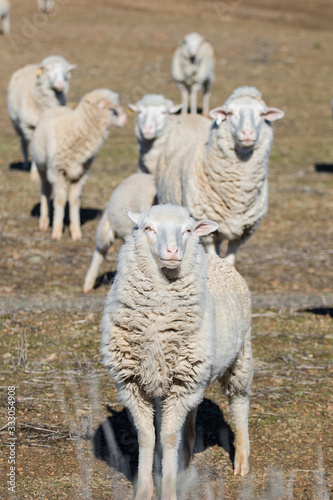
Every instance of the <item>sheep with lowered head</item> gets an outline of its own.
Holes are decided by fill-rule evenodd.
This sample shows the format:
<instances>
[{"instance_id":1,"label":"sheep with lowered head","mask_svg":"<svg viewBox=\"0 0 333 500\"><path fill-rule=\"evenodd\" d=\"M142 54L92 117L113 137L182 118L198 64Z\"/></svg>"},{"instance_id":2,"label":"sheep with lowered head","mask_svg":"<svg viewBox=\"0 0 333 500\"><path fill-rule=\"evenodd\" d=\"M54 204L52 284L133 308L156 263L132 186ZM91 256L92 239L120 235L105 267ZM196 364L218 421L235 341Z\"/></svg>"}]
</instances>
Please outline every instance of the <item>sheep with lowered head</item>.
<instances>
[{"instance_id":1,"label":"sheep with lowered head","mask_svg":"<svg viewBox=\"0 0 333 500\"><path fill-rule=\"evenodd\" d=\"M150 174L136 173L124 180L113 192L97 228L96 235L96 246L90 266L85 278L83 290L85 293L91 290L95 283L101 263L103 262L110 247L116 238L123 238L131 234L133 225L127 216L126 209L137 212L148 211L155 202L156 196L156 190L154 177Z\"/></svg>"},{"instance_id":2,"label":"sheep with lowered head","mask_svg":"<svg viewBox=\"0 0 333 500\"><path fill-rule=\"evenodd\" d=\"M187 114L188 106L190 100L190 109L191 113L197 113L197 93L203 87L203 106L202 111L204 115L208 116L211 90L214 80L215 63L213 46L199 34L194 32L186 35L175 52L172 61L172 75L182 95L182 113Z\"/></svg>"},{"instance_id":3,"label":"sheep with lowered head","mask_svg":"<svg viewBox=\"0 0 333 500\"><path fill-rule=\"evenodd\" d=\"M272 122L283 117L284 113L277 108L267 107L259 91L253 87L241 87L236 89L223 106L213 109L210 114L214 121L200 139L189 130L185 134L181 127L175 127L160 157L157 171L158 195L158 203L168 203L181 204L188 208L192 216L197 219L207 217L217 222L219 226L218 231L204 240L208 253L220 253L220 247L223 240L228 240L227 260L234 265L237 250L256 230L266 213L268 205L268 172L269 156L273 138Z\"/></svg>"},{"instance_id":4,"label":"sheep with lowered head","mask_svg":"<svg viewBox=\"0 0 333 500\"><path fill-rule=\"evenodd\" d=\"M8 0L0 0L0 18L2 22L3 33L5 34L9 34L10 32L10 1Z\"/></svg>"},{"instance_id":5,"label":"sheep with lowered head","mask_svg":"<svg viewBox=\"0 0 333 500\"><path fill-rule=\"evenodd\" d=\"M139 153L138 171L154 174L156 169L157 161L160 153L165 143L167 136L166 130L170 114L176 113L181 109L182 105L174 105L172 101L166 98L162 95L147 94L134 105L130 104L128 106L130 110L136 112L135 129Z\"/></svg>"},{"instance_id":6,"label":"sheep with lowered head","mask_svg":"<svg viewBox=\"0 0 333 500\"><path fill-rule=\"evenodd\" d=\"M135 225L133 232L120 251L116 277L107 297L102 322L102 352L104 362L116 383L120 400L129 409L138 432L139 458L136 499L151 499L153 490L152 468L155 443L154 414L155 403L161 402L162 492L162 499L177 499L176 484L179 456L187 466L191 457L194 443L196 411L208 383L218 380L228 398L236 436L235 442L236 450L234 473L244 475L249 471L249 453L248 418L249 394L253 371L250 331L251 312L249 291L245 282L233 266L216 256L206 256L198 238L217 229L216 222L208 220L195 221L184 206L156 205L147 213L127 213Z\"/></svg>"},{"instance_id":7,"label":"sheep with lowered head","mask_svg":"<svg viewBox=\"0 0 333 500\"><path fill-rule=\"evenodd\" d=\"M35 129L42 113L47 109L66 105L66 95L69 89L71 70L77 66L69 64L67 60L60 56L49 56L42 60L40 64L29 64L18 70L11 77L8 88L7 104L9 116L16 132L20 137L25 169L28 167L28 147Z\"/></svg>"},{"instance_id":8,"label":"sheep with lowered head","mask_svg":"<svg viewBox=\"0 0 333 500\"><path fill-rule=\"evenodd\" d=\"M89 171L96 154L106 139L111 126L124 126L127 121L127 117L120 106L118 94L107 89L97 89L85 95L74 110L67 107L62 107L50 109L44 112L40 119L32 139L31 148L31 155L37 166L41 181L41 196L40 229L44 231L49 227L49 216L48 209L52 192L54 197L54 212L52 234L52 238L58 240L62 237L65 205L67 200L67 191L69 191L70 230L73 241L81 239L80 216L80 200L83 187L88 178Z\"/></svg>"}]
</instances>

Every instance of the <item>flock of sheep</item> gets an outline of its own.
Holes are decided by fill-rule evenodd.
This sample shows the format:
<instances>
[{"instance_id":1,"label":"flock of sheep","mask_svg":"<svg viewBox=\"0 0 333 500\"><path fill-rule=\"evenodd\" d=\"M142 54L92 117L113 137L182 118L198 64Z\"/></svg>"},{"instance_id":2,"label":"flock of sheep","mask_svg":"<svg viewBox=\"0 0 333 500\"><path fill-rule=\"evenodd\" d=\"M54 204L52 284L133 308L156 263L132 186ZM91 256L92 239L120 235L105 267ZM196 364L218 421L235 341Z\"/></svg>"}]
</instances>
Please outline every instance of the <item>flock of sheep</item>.
<instances>
[{"instance_id":1,"label":"flock of sheep","mask_svg":"<svg viewBox=\"0 0 333 500\"><path fill-rule=\"evenodd\" d=\"M217 379L228 398L235 431L235 454L234 473L244 475L249 471L248 407L253 368L250 337L251 317L250 295L246 283L233 266L238 248L253 234L266 213L268 200L267 170L273 137L272 122L283 117L282 110L266 106L257 88L244 86L236 89L223 105L209 111L209 99L214 77L214 53L211 44L197 33L189 33L173 55L172 74L182 94L182 105L176 105L161 95L147 95L128 108L136 113L135 130L139 155L136 173L124 180L112 193L107 207L97 227L96 247L84 284L84 291L89 292L93 287L101 264L116 236L125 239L119 255L116 278L107 296L102 323L102 352L104 361L116 383L120 400L129 410L138 433L139 461L135 499L149 500L153 493L153 466L155 443L154 413L159 405L162 413L160 435L162 450L162 471L161 496L163 500L175 500L177 496L177 474L187 466L191 458L194 444L196 411L208 383ZM111 126L124 126L128 118L119 103L118 94L106 89L98 89L86 94L74 110L65 105L73 65L60 56L49 56L38 64L27 65L14 73L8 86L8 112L14 128L21 140L24 166L28 166L29 145L32 162L32 175L41 179L40 230L48 230L51 196L54 204L52 239L59 240L62 236L65 204L68 198L70 211L70 230L73 241L81 238L80 217L80 197L95 156L105 140ZM203 88L203 115L197 114L197 92ZM228 240L226 259L220 259L221 243Z\"/></svg>"}]
</instances>

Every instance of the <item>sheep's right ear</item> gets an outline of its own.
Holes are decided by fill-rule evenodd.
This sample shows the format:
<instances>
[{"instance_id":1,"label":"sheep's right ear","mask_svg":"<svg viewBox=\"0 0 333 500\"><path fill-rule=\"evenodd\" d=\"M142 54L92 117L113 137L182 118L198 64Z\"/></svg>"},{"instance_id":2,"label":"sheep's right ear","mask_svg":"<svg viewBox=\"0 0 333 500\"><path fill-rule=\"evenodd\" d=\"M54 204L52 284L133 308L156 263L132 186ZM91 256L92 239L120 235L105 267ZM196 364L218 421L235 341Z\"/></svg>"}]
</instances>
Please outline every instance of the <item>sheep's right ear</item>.
<instances>
[{"instance_id":1,"label":"sheep's right ear","mask_svg":"<svg viewBox=\"0 0 333 500\"><path fill-rule=\"evenodd\" d=\"M127 214L127 215L132 222L136 225L138 225L140 222L141 218L141 214L136 212L132 212L131 210L127 209L126 208Z\"/></svg>"},{"instance_id":2,"label":"sheep's right ear","mask_svg":"<svg viewBox=\"0 0 333 500\"><path fill-rule=\"evenodd\" d=\"M172 105L168 110L169 114L175 114L182 109L183 105L184 104L180 104L176 105Z\"/></svg>"},{"instance_id":3,"label":"sheep's right ear","mask_svg":"<svg viewBox=\"0 0 333 500\"><path fill-rule=\"evenodd\" d=\"M75 64L70 64L67 69L69 70L67 71L72 71L72 70L77 68L77 65Z\"/></svg>"},{"instance_id":4,"label":"sheep's right ear","mask_svg":"<svg viewBox=\"0 0 333 500\"><path fill-rule=\"evenodd\" d=\"M228 111L226 107L224 106L219 107L215 108L209 112L209 116L214 120L216 121L217 125L220 125L222 121L226 119L228 114Z\"/></svg>"},{"instance_id":5,"label":"sheep's right ear","mask_svg":"<svg viewBox=\"0 0 333 500\"><path fill-rule=\"evenodd\" d=\"M197 222L195 226L194 232L198 235L200 236L204 236L209 234L212 232L216 231L218 228L218 224L215 222L211 220L202 220L198 222Z\"/></svg>"},{"instance_id":6,"label":"sheep's right ear","mask_svg":"<svg viewBox=\"0 0 333 500\"><path fill-rule=\"evenodd\" d=\"M137 105L136 104L132 105L134 104L128 104L128 107L131 112L138 112L139 110Z\"/></svg>"}]
</instances>

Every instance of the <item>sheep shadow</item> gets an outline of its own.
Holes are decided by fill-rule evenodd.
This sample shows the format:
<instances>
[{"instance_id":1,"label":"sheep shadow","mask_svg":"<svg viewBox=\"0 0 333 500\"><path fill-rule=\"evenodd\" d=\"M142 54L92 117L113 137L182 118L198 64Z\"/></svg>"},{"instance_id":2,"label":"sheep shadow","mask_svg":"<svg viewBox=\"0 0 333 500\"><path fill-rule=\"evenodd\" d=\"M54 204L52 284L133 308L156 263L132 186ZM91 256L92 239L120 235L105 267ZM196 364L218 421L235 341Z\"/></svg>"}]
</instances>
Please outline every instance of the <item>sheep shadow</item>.
<instances>
[{"instance_id":1,"label":"sheep shadow","mask_svg":"<svg viewBox=\"0 0 333 500\"><path fill-rule=\"evenodd\" d=\"M316 315L324 316L328 316L333 317L333 307L327 307L324 306L320 307L312 307L304 309L301 309L300 312L310 313Z\"/></svg>"},{"instance_id":2,"label":"sheep shadow","mask_svg":"<svg viewBox=\"0 0 333 500\"><path fill-rule=\"evenodd\" d=\"M101 215L102 211L98 209L90 208L80 208L80 221L82 226L87 222L93 220L97 218ZM40 202L34 205L31 211L31 216L39 218L40 214ZM66 202L64 222L65 227L70 225L69 217L69 206ZM52 226L53 214L53 202L51 201L50 227Z\"/></svg>"},{"instance_id":3,"label":"sheep shadow","mask_svg":"<svg viewBox=\"0 0 333 500\"><path fill-rule=\"evenodd\" d=\"M111 414L99 427L96 431L93 438L93 450L95 457L105 462L111 467L124 474L129 481L134 482L137 476L138 462L138 454L139 450L136 430L133 426L126 410L116 411L109 407L108 409ZM234 434L229 425L225 420L222 412L218 405L205 397L198 409L196 423L196 438L194 448L194 454L200 453L210 447L217 445L221 447L228 453L233 464L235 453L234 442Z\"/></svg>"},{"instance_id":4,"label":"sheep shadow","mask_svg":"<svg viewBox=\"0 0 333 500\"><path fill-rule=\"evenodd\" d=\"M97 277L94 284L93 289L96 289L102 286L111 286L111 285L113 282L116 275L116 272L114 271L109 271L111 272L107 272Z\"/></svg>"},{"instance_id":5,"label":"sheep shadow","mask_svg":"<svg viewBox=\"0 0 333 500\"><path fill-rule=\"evenodd\" d=\"M25 172L30 172L31 168L31 163L29 160L27 167L25 168L23 162L14 162L9 164L9 170L17 170Z\"/></svg>"},{"instance_id":6,"label":"sheep shadow","mask_svg":"<svg viewBox=\"0 0 333 500\"><path fill-rule=\"evenodd\" d=\"M314 165L315 171L321 173L321 172L328 173L333 173L333 164L331 163L318 163Z\"/></svg>"}]
</instances>

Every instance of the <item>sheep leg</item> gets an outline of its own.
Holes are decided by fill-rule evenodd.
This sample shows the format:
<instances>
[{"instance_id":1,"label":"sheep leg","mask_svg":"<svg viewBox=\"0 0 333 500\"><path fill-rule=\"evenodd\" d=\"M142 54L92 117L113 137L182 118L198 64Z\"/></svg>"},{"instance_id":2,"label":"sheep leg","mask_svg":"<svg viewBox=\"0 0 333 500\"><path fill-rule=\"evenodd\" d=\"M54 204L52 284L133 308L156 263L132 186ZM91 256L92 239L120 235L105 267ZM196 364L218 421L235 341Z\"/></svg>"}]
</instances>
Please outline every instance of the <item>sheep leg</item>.
<instances>
[{"instance_id":1,"label":"sheep leg","mask_svg":"<svg viewBox=\"0 0 333 500\"><path fill-rule=\"evenodd\" d=\"M39 180L39 175L38 171L37 166L34 160L32 160L30 172L30 177L31 181L36 182Z\"/></svg>"},{"instance_id":2,"label":"sheep leg","mask_svg":"<svg viewBox=\"0 0 333 500\"><path fill-rule=\"evenodd\" d=\"M57 180L57 181L54 185L54 211L53 222L52 239L59 240L62 238L63 227L63 223L65 211L65 207L67 199L67 188L65 180L59 174Z\"/></svg>"},{"instance_id":3,"label":"sheep leg","mask_svg":"<svg viewBox=\"0 0 333 500\"><path fill-rule=\"evenodd\" d=\"M236 258L236 254L241 244L241 241L239 240L230 240L228 244L228 246L226 255L225 260L234 266Z\"/></svg>"},{"instance_id":4,"label":"sheep leg","mask_svg":"<svg viewBox=\"0 0 333 500\"><path fill-rule=\"evenodd\" d=\"M93 288L96 278L98 274L99 268L103 261L110 247L114 240L114 234L112 230L107 211L105 211L98 225L96 235L96 249L95 249L90 267L86 275L83 290L85 293L89 291Z\"/></svg>"},{"instance_id":5,"label":"sheep leg","mask_svg":"<svg viewBox=\"0 0 333 500\"><path fill-rule=\"evenodd\" d=\"M71 183L69 189L69 208L70 230L72 239L75 241L82 239L82 234L80 226L80 203L83 186L86 181L86 176L83 176L76 182Z\"/></svg>"},{"instance_id":6,"label":"sheep leg","mask_svg":"<svg viewBox=\"0 0 333 500\"><path fill-rule=\"evenodd\" d=\"M184 115L188 113L189 95L188 89L184 86L181 86L180 88L182 96L182 105L181 114Z\"/></svg>"},{"instance_id":7,"label":"sheep leg","mask_svg":"<svg viewBox=\"0 0 333 500\"><path fill-rule=\"evenodd\" d=\"M28 141L23 137L21 137L21 148L23 156L23 169L26 170L28 169Z\"/></svg>"},{"instance_id":8,"label":"sheep leg","mask_svg":"<svg viewBox=\"0 0 333 500\"><path fill-rule=\"evenodd\" d=\"M200 88L201 87L197 85L193 85L190 92L190 110L191 114L196 114L197 112L197 95L198 91Z\"/></svg>"},{"instance_id":9,"label":"sheep leg","mask_svg":"<svg viewBox=\"0 0 333 500\"><path fill-rule=\"evenodd\" d=\"M133 383L118 384L118 394L122 402L126 404L138 433L139 452L138 475L136 487L135 500L150 500L153 493L153 474L152 476L155 440L154 415L154 410L153 401L147 398L137 385Z\"/></svg>"},{"instance_id":10,"label":"sheep leg","mask_svg":"<svg viewBox=\"0 0 333 500\"><path fill-rule=\"evenodd\" d=\"M5 34L9 34L10 32L10 18L9 14L3 18L3 33Z\"/></svg>"},{"instance_id":11,"label":"sheep leg","mask_svg":"<svg viewBox=\"0 0 333 500\"><path fill-rule=\"evenodd\" d=\"M182 460L184 467L188 467L192 458L195 441L196 434L195 429L195 425L197 412L197 408L193 409L187 416L184 427L184 440L183 453L184 455Z\"/></svg>"},{"instance_id":12,"label":"sheep leg","mask_svg":"<svg viewBox=\"0 0 333 500\"><path fill-rule=\"evenodd\" d=\"M52 187L44 174L41 174L41 195L40 212L39 227L41 231L46 231L49 226L50 203L50 199L52 191Z\"/></svg>"},{"instance_id":13,"label":"sheep leg","mask_svg":"<svg viewBox=\"0 0 333 500\"><path fill-rule=\"evenodd\" d=\"M208 117L209 113L209 105L211 93L211 83L209 82L205 82L204 86L203 95L203 107L202 112L203 116L204 116Z\"/></svg>"},{"instance_id":14,"label":"sheep leg","mask_svg":"<svg viewBox=\"0 0 333 500\"><path fill-rule=\"evenodd\" d=\"M236 451L234 465L234 475L240 474L245 476L249 471L249 464L250 446L248 428L249 395L244 396L235 396L229 397L229 406L235 431L235 449Z\"/></svg>"}]
</instances>

